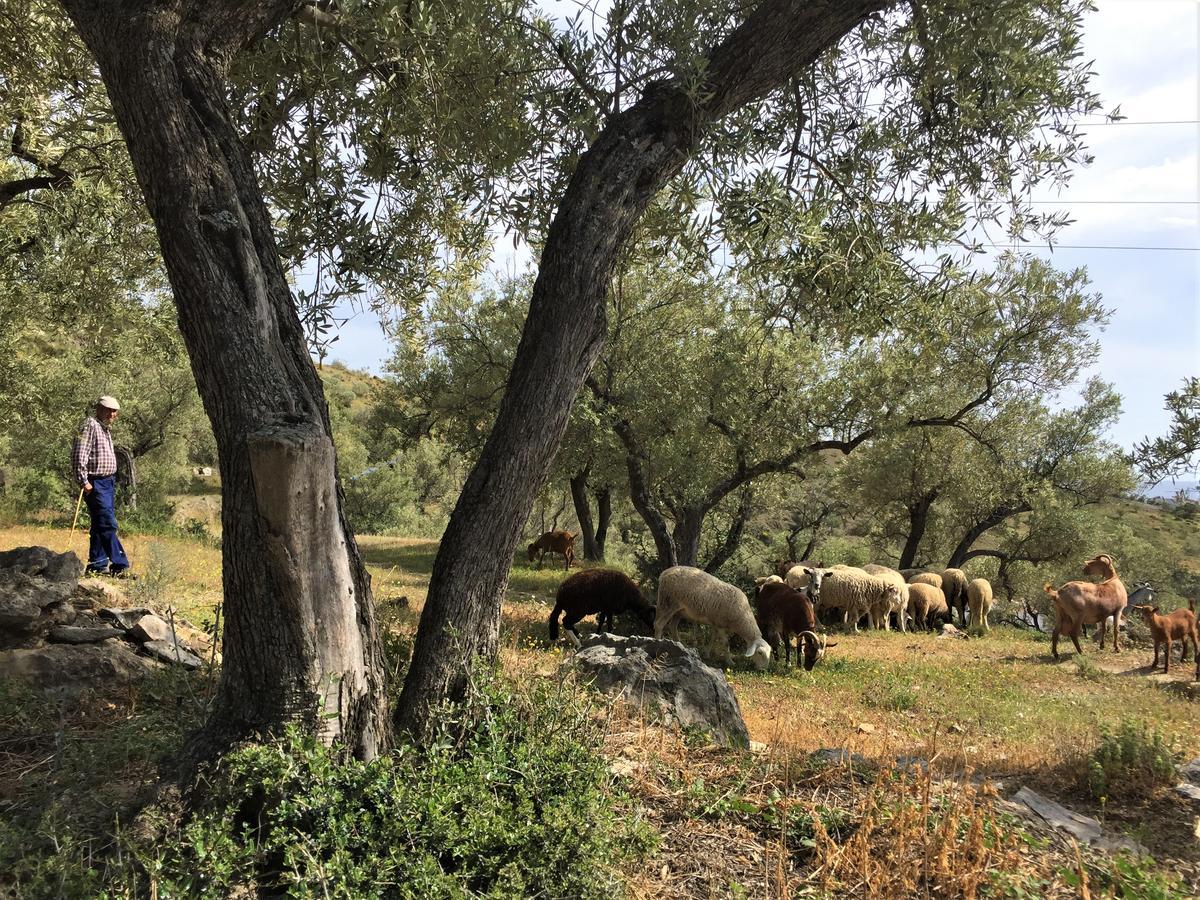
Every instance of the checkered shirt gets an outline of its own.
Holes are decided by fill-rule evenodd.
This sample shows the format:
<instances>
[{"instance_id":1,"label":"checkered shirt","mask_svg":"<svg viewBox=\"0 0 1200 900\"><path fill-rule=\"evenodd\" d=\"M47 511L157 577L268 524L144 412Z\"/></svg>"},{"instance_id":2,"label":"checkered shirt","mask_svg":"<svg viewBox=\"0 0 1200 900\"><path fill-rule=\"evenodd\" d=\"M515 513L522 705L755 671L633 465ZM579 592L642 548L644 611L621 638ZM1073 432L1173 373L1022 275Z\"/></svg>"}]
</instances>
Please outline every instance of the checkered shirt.
<instances>
[{"instance_id":1,"label":"checkered shirt","mask_svg":"<svg viewBox=\"0 0 1200 900\"><path fill-rule=\"evenodd\" d=\"M89 475L108 476L116 473L117 461L110 431L93 416L87 416L74 443L72 456L73 472L77 482L81 486L87 482Z\"/></svg>"}]
</instances>

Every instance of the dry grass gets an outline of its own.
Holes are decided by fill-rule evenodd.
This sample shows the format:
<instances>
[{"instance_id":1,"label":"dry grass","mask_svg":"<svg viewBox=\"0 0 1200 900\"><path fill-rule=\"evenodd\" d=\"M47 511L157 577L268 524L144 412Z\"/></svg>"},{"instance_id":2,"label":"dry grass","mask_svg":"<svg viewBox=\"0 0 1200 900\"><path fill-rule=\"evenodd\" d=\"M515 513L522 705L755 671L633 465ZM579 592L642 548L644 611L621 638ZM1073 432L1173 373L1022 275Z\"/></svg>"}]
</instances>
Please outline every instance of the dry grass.
<instances>
[{"instance_id":1,"label":"dry grass","mask_svg":"<svg viewBox=\"0 0 1200 900\"><path fill-rule=\"evenodd\" d=\"M1076 851L1060 838L1012 821L988 780L1026 783L1137 837L1200 887L1196 815L1172 795L1148 797L1133 805L1100 809L1072 793L1073 773L1102 731L1132 716L1162 731L1186 758L1200 756L1196 702L1146 676L1151 648L1129 648L1119 655L1087 645L1085 662L1051 660L1043 636L997 627L987 638L964 641L895 633L846 635L812 673L788 669L729 672L752 738L767 748L756 755L699 746L678 734L624 719L612 726L609 751L618 772L662 836L661 849L630 881L635 897L933 896L1079 896ZM546 639L546 619L563 569L532 570L520 559L514 566L503 611L501 662L517 678L554 676L565 650ZM359 539L385 628L411 640L423 605L437 544L427 540L366 536ZM169 562L168 598L181 615L198 622L211 618L220 598L220 552L199 541L131 535L124 539L137 566L157 553ZM0 529L0 546L40 544L64 551L69 543L65 529L25 527ZM845 748L868 759L869 767L813 767L809 753L820 748ZM1084 855L1079 858L1093 877L1111 862ZM931 765L898 772L897 758L929 759ZM87 537L76 533L72 549L84 551ZM1173 685L1185 685L1182 668Z\"/></svg>"}]
</instances>

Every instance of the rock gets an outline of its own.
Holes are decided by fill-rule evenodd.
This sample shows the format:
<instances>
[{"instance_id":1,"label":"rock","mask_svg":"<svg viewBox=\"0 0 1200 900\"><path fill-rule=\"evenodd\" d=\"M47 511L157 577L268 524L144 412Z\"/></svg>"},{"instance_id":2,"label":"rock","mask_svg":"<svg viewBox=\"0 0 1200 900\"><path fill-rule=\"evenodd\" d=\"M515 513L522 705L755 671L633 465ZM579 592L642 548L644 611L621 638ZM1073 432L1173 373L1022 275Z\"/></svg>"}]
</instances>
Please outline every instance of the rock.
<instances>
[{"instance_id":1,"label":"rock","mask_svg":"<svg viewBox=\"0 0 1200 900\"><path fill-rule=\"evenodd\" d=\"M854 767L868 767L872 765L870 760L858 754L852 753L845 748L821 748L811 753L809 758L815 762L831 765L850 765Z\"/></svg>"},{"instance_id":2,"label":"rock","mask_svg":"<svg viewBox=\"0 0 1200 900\"><path fill-rule=\"evenodd\" d=\"M1197 758L1182 766L1179 773L1188 781L1196 785L1200 785L1200 758Z\"/></svg>"},{"instance_id":3,"label":"rock","mask_svg":"<svg viewBox=\"0 0 1200 900\"><path fill-rule=\"evenodd\" d=\"M45 547L33 546L16 548L11 550L0 552L0 569L19 573L31 577L37 577L53 583L69 583L73 588L83 573L83 564L74 552L57 553Z\"/></svg>"},{"instance_id":4,"label":"rock","mask_svg":"<svg viewBox=\"0 0 1200 900\"><path fill-rule=\"evenodd\" d=\"M176 620L175 635L178 643L199 656L206 657L212 653L212 638L206 633L187 624L182 624L180 620Z\"/></svg>"},{"instance_id":5,"label":"rock","mask_svg":"<svg viewBox=\"0 0 1200 900\"><path fill-rule=\"evenodd\" d=\"M941 632L937 638L955 638L964 640L968 639L968 635L950 623L943 624Z\"/></svg>"},{"instance_id":6,"label":"rock","mask_svg":"<svg viewBox=\"0 0 1200 900\"><path fill-rule=\"evenodd\" d=\"M70 607L68 602L74 587L70 583L50 581L18 572L0 570L0 631L11 631L25 634L48 630L51 626L62 622L65 614L62 607Z\"/></svg>"},{"instance_id":7,"label":"rock","mask_svg":"<svg viewBox=\"0 0 1200 900\"><path fill-rule=\"evenodd\" d=\"M896 758L895 762L897 771L912 772L919 770L923 773L928 770L928 762L925 758L912 755L901 755Z\"/></svg>"},{"instance_id":8,"label":"rock","mask_svg":"<svg viewBox=\"0 0 1200 900\"><path fill-rule=\"evenodd\" d=\"M696 652L674 641L637 636L623 637L607 634L594 634L583 641L580 649L564 664L573 666L599 690L618 694L640 708L651 708L670 723L706 730L718 743L745 748L749 745L749 736L735 696L723 673L704 664Z\"/></svg>"},{"instance_id":9,"label":"rock","mask_svg":"<svg viewBox=\"0 0 1200 900\"><path fill-rule=\"evenodd\" d=\"M114 622L124 630L130 630L143 616L153 615L153 611L145 607L138 607L130 609L110 608L104 608L99 611L100 617Z\"/></svg>"},{"instance_id":10,"label":"rock","mask_svg":"<svg viewBox=\"0 0 1200 900\"><path fill-rule=\"evenodd\" d=\"M142 645L142 649L154 658L167 663L181 665L189 669L198 669L202 664L202 660L181 646L168 640L150 640Z\"/></svg>"},{"instance_id":11,"label":"rock","mask_svg":"<svg viewBox=\"0 0 1200 900\"><path fill-rule=\"evenodd\" d=\"M55 644L40 648L11 650L0 652L0 677L18 679L30 682L48 693L59 695L71 695L90 690L119 689L144 677L154 666L152 662L138 656L121 641L109 643L78 646Z\"/></svg>"},{"instance_id":12,"label":"rock","mask_svg":"<svg viewBox=\"0 0 1200 900\"><path fill-rule=\"evenodd\" d=\"M163 641L171 643L175 643L175 636L171 627L168 623L153 613L142 615L129 629L129 636L140 643L152 641Z\"/></svg>"},{"instance_id":13,"label":"rock","mask_svg":"<svg viewBox=\"0 0 1200 900\"><path fill-rule=\"evenodd\" d=\"M765 743L752 740L749 743L748 748L752 753L761 754L768 752L768 745Z\"/></svg>"},{"instance_id":14,"label":"rock","mask_svg":"<svg viewBox=\"0 0 1200 900\"><path fill-rule=\"evenodd\" d=\"M120 637L124 632L119 629L107 625L85 626L74 626L60 625L50 629L46 639L52 643L75 644L85 644L98 643L107 639Z\"/></svg>"},{"instance_id":15,"label":"rock","mask_svg":"<svg viewBox=\"0 0 1200 900\"><path fill-rule=\"evenodd\" d=\"M1175 792L1186 799L1190 800L1195 804L1200 805L1200 787L1190 782L1181 782L1174 787Z\"/></svg>"},{"instance_id":16,"label":"rock","mask_svg":"<svg viewBox=\"0 0 1200 900\"><path fill-rule=\"evenodd\" d=\"M80 580L75 589L72 600L76 608L91 610L100 610L106 608L124 608L129 602L124 592L120 589L109 579L104 579L96 577L90 577Z\"/></svg>"},{"instance_id":17,"label":"rock","mask_svg":"<svg viewBox=\"0 0 1200 900\"><path fill-rule=\"evenodd\" d=\"M859 724L857 728L857 732L864 734L871 734L875 732L876 728L873 724L864 722Z\"/></svg>"},{"instance_id":18,"label":"rock","mask_svg":"<svg viewBox=\"0 0 1200 900\"><path fill-rule=\"evenodd\" d=\"M1012 798L1018 809L1023 807L1036 814L1055 829L1065 833L1101 851L1111 851L1126 850L1142 856L1149 856L1149 851L1139 843L1127 837L1106 835L1096 819L1080 814L1044 797L1027 787L1022 787Z\"/></svg>"}]
</instances>

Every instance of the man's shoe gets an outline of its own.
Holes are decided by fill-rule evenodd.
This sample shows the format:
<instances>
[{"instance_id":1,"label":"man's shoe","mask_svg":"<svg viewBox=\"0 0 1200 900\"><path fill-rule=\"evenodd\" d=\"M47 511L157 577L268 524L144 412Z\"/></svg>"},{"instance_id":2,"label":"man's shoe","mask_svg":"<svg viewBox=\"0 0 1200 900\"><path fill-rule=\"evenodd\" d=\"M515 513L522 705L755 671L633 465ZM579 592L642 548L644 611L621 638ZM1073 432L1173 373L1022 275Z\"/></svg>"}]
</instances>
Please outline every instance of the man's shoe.
<instances>
[{"instance_id":1,"label":"man's shoe","mask_svg":"<svg viewBox=\"0 0 1200 900\"><path fill-rule=\"evenodd\" d=\"M115 579L130 580L137 580L137 575L129 571L127 567L124 569L110 570L108 574Z\"/></svg>"},{"instance_id":2,"label":"man's shoe","mask_svg":"<svg viewBox=\"0 0 1200 900\"><path fill-rule=\"evenodd\" d=\"M111 574L109 567L106 566L102 568L85 568L84 577L92 576L93 577L98 577L107 576Z\"/></svg>"}]
</instances>

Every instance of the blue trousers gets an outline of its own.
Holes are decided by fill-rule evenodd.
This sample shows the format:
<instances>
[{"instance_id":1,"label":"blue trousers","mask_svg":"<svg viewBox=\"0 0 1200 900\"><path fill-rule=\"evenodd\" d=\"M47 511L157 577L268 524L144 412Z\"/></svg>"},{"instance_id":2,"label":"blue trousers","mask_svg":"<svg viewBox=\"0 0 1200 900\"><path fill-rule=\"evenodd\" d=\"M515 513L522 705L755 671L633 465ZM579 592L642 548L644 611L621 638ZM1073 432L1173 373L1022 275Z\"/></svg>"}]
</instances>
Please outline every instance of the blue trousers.
<instances>
[{"instance_id":1,"label":"blue trousers","mask_svg":"<svg viewBox=\"0 0 1200 900\"><path fill-rule=\"evenodd\" d=\"M102 570L109 566L115 572L128 568L129 562L118 536L118 525L114 510L115 488L115 476L88 478L93 488L85 497L91 523L88 570Z\"/></svg>"}]
</instances>

